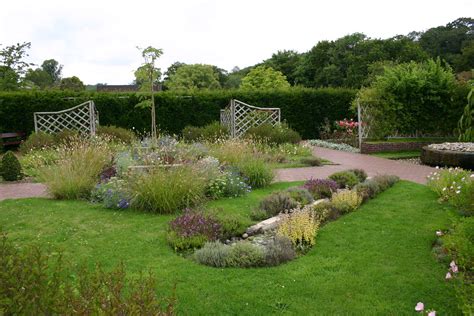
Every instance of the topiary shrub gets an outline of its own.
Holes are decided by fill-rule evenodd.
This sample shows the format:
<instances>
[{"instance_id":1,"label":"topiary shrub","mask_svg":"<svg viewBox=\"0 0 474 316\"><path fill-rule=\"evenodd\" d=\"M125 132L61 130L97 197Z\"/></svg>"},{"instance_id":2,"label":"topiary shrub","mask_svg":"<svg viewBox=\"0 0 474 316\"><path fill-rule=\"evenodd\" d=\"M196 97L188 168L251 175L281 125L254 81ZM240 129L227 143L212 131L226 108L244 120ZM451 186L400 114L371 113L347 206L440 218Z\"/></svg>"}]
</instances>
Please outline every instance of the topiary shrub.
<instances>
[{"instance_id":1,"label":"topiary shrub","mask_svg":"<svg viewBox=\"0 0 474 316\"><path fill-rule=\"evenodd\" d=\"M276 266L281 264L292 260L296 257L296 253L294 249L291 241L289 238L282 236L275 236L266 246L264 251L265 255L265 264L268 266Z\"/></svg>"},{"instance_id":2,"label":"topiary shrub","mask_svg":"<svg viewBox=\"0 0 474 316\"><path fill-rule=\"evenodd\" d=\"M348 190L344 190L336 193L332 196L331 201L332 205L338 210L342 213L348 213L353 211L360 206L362 202L362 198L356 192Z\"/></svg>"},{"instance_id":3,"label":"topiary shrub","mask_svg":"<svg viewBox=\"0 0 474 316\"><path fill-rule=\"evenodd\" d=\"M22 170L21 165L17 158L12 151L7 151L3 156L1 161L0 168L0 176L6 181L15 181L21 179L22 175Z\"/></svg>"},{"instance_id":4,"label":"topiary shrub","mask_svg":"<svg viewBox=\"0 0 474 316\"><path fill-rule=\"evenodd\" d=\"M99 126L97 130L97 135L100 136L105 136L111 139L111 140L121 142L127 144L131 144L137 139L135 133L132 131L121 127L117 127L112 125L113 126Z\"/></svg>"},{"instance_id":5,"label":"topiary shrub","mask_svg":"<svg viewBox=\"0 0 474 316\"><path fill-rule=\"evenodd\" d=\"M312 195L314 199L317 199L330 198L334 192L336 192L338 188L338 184L333 180L327 179L310 179L304 184L304 188L306 188Z\"/></svg>"},{"instance_id":6,"label":"topiary shrub","mask_svg":"<svg viewBox=\"0 0 474 316\"><path fill-rule=\"evenodd\" d=\"M263 199L260 203L259 208L265 211L268 217L271 217L292 209L296 208L298 204L291 196L289 192L277 192L270 195Z\"/></svg>"},{"instance_id":7,"label":"topiary shrub","mask_svg":"<svg viewBox=\"0 0 474 316\"><path fill-rule=\"evenodd\" d=\"M56 139L54 135L42 132L36 132L38 133L33 133L20 145L19 149L22 154L26 154L33 150L37 150L41 149L50 148L56 145Z\"/></svg>"},{"instance_id":8,"label":"topiary shrub","mask_svg":"<svg viewBox=\"0 0 474 316\"><path fill-rule=\"evenodd\" d=\"M227 265L230 267L237 267L246 268L262 266L265 261L264 252L262 248L253 244L243 241L245 242L238 242L230 247L227 259Z\"/></svg>"},{"instance_id":9,"label":"topiary shrub","mask_svg":"<svg viewBox=\"0 0 474 316\"><path fill-rule=\"evenodd\" d=\"M354 172L350 171L342 171L331 174L328 178L335 181L338 185L338 187L342 189L347 188L351 189L353 187L358 183L359 183L359 179Z\"/></svg>"}]
</instances>

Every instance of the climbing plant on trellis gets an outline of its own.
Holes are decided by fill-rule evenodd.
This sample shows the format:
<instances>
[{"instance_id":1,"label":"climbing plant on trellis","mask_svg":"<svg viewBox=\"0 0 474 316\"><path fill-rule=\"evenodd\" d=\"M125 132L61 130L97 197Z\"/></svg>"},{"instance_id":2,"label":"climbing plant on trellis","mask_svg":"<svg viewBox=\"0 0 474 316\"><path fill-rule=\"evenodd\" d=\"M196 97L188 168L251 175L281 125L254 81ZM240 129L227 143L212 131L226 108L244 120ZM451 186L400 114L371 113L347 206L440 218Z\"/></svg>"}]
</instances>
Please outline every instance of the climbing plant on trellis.
<instances>
[{"instance_id":1,"label":"climbing plant on trellis","mask_svg":"<svg viewBox=\"0 0 474 316\"><path fill-rule=\"evenodd\" d=\"M75 130L83 134L88 134L95 135L97 127L99 123L99 117L93 101L89 101L65 110L54 112L35 112L34 115L35 132L57 133L63 130Z\"/></svg>"},{"instance_id":2,"label":"climbing plant on trellis","mask_svg":"<svg viewBox=\"0 0 474 316\"><path fill-rule=\"evenodd\" d=\"M232 99L227 107L220 112L220 123L228 128L232 137L239 137L245 133L251 127L267 124L275 125L281 122L281 113L280 108L263 108L250 105L238 100Z\"/></svg>"}]
</instances>

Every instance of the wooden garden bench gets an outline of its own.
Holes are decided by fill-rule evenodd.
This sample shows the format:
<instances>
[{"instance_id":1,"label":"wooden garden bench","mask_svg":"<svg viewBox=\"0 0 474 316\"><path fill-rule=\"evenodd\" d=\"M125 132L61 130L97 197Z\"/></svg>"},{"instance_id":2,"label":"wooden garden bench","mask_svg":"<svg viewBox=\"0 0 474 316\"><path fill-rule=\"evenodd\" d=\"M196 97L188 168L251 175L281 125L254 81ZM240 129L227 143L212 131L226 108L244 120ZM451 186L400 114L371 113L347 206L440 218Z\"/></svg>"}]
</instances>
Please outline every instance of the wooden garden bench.
<instances>
[{"instance_id":1,"label":"wooden garden bench","mask_svg":"<svg viewBox=\"0 0 474 316\"><path fill-rule=\"evenodd\" d=\"M9 132L7 133L0 133L0 145L6 146L13 145L17 145L21 144L22 141L26 139L26 133L24 132Z\"/></svg>"}]
</instances>

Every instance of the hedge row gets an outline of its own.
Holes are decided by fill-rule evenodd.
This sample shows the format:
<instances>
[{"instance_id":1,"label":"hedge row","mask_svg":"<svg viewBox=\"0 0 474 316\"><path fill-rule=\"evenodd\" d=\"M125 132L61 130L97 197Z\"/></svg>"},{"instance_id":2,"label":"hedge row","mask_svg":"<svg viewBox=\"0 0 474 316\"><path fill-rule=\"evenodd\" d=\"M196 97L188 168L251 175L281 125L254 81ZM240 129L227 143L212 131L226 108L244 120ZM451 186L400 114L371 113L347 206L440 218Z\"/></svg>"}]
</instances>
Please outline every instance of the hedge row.
<instances>
[{"instance_id":1,"label":"hedge row","mask_svg":"<svg viewBox=\"0 0 474 316\"><path fill-rule=\"evenodd\" d=\"M233 90L198 92L190 94L178 94L170 92L158 92L155 98L157 106L157 123L161 131L177 134L187 125L201 126L219 119L220 114L219 110L226 107L230 99L234 98L253 105L263 107L277 107L281 108L282 119L301 134L303 138L314 138L318 136L318 131L325 118L332 120L353 116L350 109L351 100L355 97L356 90L327 88L323 89L296 88L282 91L249 92ZM25 131L29 133L34 130L33 113L37 111L58 111L77 105L88 100L93 100L100 114L100 125L114 125L127 128L134 128L139 131L148 131L150 124L150 110L135 107L143 96L139 93L102 93L48 92L0 92L0 132L13 131Z\"/></svg>"}]
</instances>

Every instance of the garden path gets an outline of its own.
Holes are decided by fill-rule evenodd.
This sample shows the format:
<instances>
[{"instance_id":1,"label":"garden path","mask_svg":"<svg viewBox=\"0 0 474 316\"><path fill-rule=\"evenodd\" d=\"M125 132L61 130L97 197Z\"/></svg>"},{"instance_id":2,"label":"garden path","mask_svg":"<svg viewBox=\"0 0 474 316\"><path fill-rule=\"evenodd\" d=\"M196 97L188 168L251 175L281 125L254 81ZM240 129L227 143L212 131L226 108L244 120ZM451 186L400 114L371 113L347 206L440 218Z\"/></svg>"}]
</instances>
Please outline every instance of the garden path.
<instances>
[{"instance_id":1,"label":"garden path","mask_svg":"<svg viewBox=\"0 0 474 316\"><path fill-rule=\"evenodd\" d=\"M299 181L306 180L310 178L325 178L331 174L338 171L354 168L360 168L365 170L370 177L379 174L390 174L399 176L402 179L422 184L426 184L426 177L436 168L420 165L416 165L408 162L386 159L362 154L346 152L319 147L314 147L313 154L318 157L331 161L335 164L318 167L291 168L289 169L277 169L276 181Z\"/></svg>"},{"instance_id":2,"label":"garden path","mask_svg":"<svg viewBox=\"0 0 474 316\"><path fill-rule=\"evenodd\" d=\"M14 182L16 183L0 183L0 201L6 199L18 198L39 197L44 197L48 196L46 187L44 184L40 183Z\"/></svg>"}]
</instances>

